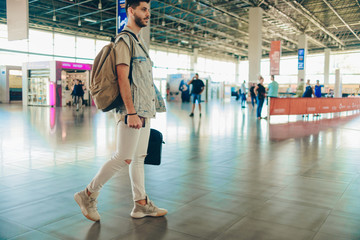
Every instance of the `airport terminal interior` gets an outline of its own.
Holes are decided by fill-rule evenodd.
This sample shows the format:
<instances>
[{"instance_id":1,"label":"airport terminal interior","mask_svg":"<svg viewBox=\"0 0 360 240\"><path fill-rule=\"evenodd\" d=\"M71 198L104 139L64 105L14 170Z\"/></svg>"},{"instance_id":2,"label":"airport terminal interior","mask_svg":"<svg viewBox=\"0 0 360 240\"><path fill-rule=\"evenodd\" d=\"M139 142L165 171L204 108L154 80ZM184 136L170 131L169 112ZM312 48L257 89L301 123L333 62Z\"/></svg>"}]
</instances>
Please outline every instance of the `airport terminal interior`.
<instances>
[{"instance_id":1,"label":"airport terminal interior","mask_svg":"<svg viewBox=\"0 0 360 240\"><path fill-rule=\"evenodd\" d=\"M151 120L151 128L159 130L163 135L161 165L145 165L146 194L157 206L169 210L165 216L136 219L129 216L134 205L128 168L120 170L100 191L97 207L102 220L94 222L84 217L74 198L74 193L83 190L101 168L116 152L116 120L113 112L103 112L97 108L89 89L93 63L97 53L115 36L124 20L124 0L26 0L0 1L0 239L129 239L144 240L200 239L249 240L349 240L360 239L360 63L360 1L353 0L151 0L151 24L140 32L153 62L153 80L168 109ZM271 97L272 74L278 84L277 97L265 99L262 111L258 112L259 98L253 105L250 92L253 84L257 85L262 75L267 93ZM190 116L193 104L189 82L197 72L205 86L201 98L201 112L196 101L194 115ZM83 85L83 98L78 105L72 96L74 87L80 80ZM308 99L302 96L310 88L316 90Z\"/></svg>"}]
</instances>

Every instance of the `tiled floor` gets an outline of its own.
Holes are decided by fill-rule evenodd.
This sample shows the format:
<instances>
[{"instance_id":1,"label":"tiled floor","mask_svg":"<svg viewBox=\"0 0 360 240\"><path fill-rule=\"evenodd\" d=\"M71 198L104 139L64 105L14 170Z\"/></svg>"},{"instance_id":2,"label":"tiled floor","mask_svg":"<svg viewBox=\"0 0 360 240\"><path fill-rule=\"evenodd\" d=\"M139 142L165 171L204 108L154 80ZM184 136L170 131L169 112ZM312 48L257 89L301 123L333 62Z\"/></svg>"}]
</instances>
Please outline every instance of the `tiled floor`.
<instances>
[{"instance_id":1,"label":"tiled floor","mask_svg":"<svg viewBox=\"0 0 360 240\"><path fill-rule=\"evenodd\" d=\"M203 105L204 111L201 120L196 113L194 118L188 117L190 104L168 103L168 112L158 115L151 125L163 132L166 143L163 148L163 162L161 166L146 166L147 191L150 197L156 204L169 210L168 216L161 218L132 219L129 215L132 207L130 184L127 171L121 172L102 189L98 206L102 219L100 223L94 223L83 217L73 198L74 192L82 190L114 150L114 120L111 114L105 114L88 107L78 112L68 108L55 109L36 107L23 108L20 104L0 105L0 239L192 239L292 239L336 240L343 239L360 239L360 115L324 116L320 119L292 117L273 117L269 125L267 120L257 121L251 106L242 110L237 102L211 102Z\"/></svg>"}]
</instances>

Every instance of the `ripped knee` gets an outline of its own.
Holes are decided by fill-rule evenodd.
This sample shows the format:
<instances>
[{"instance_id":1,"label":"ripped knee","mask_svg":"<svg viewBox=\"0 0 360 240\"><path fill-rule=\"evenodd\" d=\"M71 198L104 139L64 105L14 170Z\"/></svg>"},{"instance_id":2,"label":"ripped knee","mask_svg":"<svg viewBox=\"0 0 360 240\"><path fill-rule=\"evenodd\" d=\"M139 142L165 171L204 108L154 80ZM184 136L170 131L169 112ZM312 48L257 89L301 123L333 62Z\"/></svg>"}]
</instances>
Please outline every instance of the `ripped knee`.
<instances>
[{"instance_id":1,"label":"ripped knee","mask_svg":"<svg viewBox=\"0 0 360 240\"><path fill-rule=\"evenodd\" d=\"M124 161L128 164L130 164L132 160L128 159Z\"/></svg>"}]
</instances>

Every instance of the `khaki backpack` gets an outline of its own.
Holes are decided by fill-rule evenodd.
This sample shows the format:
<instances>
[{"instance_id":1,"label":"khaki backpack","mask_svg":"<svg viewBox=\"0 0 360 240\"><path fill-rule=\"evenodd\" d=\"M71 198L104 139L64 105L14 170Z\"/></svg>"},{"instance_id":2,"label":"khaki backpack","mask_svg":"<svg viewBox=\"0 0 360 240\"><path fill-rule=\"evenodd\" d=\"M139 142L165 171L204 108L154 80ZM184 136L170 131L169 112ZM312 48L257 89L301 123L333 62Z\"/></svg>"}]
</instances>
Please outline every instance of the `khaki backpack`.
<instances>
[{"instance_id":1,"label":"khaki backpack","mask_svg":"<svg viewBox=\"0 0 360 240\"><path fill-rule=\"evenodd\" d=\"M130 82L131 80L132 61L134 52L134 44L131 35L136 39L137 39L136 35L128 31L124 30L119 33L114 42L112 42L102 48L95 58L90 79L90 85L89 90L97 108L105 112L109 111L123 104L122 98L120 94L116 69L115 47L121 36L125 34L129 36L131 40L131 58L129 76Z\"/></svg>"}]
</instances>

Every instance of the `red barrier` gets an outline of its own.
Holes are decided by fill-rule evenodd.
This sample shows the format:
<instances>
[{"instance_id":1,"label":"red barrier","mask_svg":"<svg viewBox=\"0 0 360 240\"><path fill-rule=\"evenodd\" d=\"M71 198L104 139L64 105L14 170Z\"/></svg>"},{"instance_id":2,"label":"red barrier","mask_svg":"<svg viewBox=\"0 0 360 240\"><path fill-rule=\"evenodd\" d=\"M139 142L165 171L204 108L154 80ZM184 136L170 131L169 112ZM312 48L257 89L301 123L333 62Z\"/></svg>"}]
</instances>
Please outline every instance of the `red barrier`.
<instances>
[{"instance_id":1,"label":"red barrier","mask_svg":"<svg viewBox=\"0 0 360 240\"><path fill-rule=\"evenodd\" d=\"M270 115L298 115L307 114L330 113L347 111L360 110L360 98L270 98Z\"/></svg>"}]
</instances>

